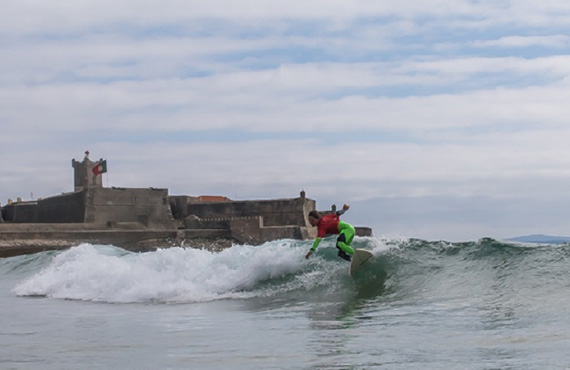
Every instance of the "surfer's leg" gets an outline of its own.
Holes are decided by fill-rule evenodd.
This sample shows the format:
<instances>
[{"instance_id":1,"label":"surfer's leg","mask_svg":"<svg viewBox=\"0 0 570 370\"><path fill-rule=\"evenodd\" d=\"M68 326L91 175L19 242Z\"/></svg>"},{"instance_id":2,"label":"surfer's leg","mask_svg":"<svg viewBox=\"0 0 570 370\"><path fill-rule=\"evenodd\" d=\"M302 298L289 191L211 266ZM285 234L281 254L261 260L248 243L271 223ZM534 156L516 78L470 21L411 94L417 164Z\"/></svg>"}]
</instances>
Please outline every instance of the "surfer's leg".
<instances>
[{"instance_id":1,"label":"surfer's leg","mask_svg":"<svg viewBox=\"0 0 570 370\"><path fill-rule=\"evenodd\" d=\"M338 256L342 258L349 261L351 260L351 255L355 254L354 253L354 249L351 247L351 243L354 237L354 228L349 224L341 221L339 224L339 228L340 232L339 236L337 240L336 246L339 250Z\"/></svg>"},{"instance_id":2,"label":"surfer's leg","mask_svg":"<svg viewBox=\"0 0 570 370\"><path fill-rule=\"evenodd\" d=\"M336 244L337 248L346 253L350 254L354 254L354 250L347 242L346 234L342 233L341 233L338 238Z\"/></svg>"},{"instance_id":3,"label":"surfer's leg","mask_svg":"<svg viewBox=\"0 0 570 370\"><path fill-rule=\"evenodd\" d=\"M343 259L347 261L351 261L351 255L346 252L340 248L337 241L338 256Z\"/></svg>"},{"instance_id":4,"label":"surfer's leg","mask_svg":"<svg viewBox=\"0 0 570 370\"><path fill-rule=\"evenodd\" d=\"M353 226L345 222L341 221L339 223L339 228L340 234L337 240L337 247L350 255L354 254L354 250L351 246L355 234L355 230Z\"/></svg>"}]
</instances>

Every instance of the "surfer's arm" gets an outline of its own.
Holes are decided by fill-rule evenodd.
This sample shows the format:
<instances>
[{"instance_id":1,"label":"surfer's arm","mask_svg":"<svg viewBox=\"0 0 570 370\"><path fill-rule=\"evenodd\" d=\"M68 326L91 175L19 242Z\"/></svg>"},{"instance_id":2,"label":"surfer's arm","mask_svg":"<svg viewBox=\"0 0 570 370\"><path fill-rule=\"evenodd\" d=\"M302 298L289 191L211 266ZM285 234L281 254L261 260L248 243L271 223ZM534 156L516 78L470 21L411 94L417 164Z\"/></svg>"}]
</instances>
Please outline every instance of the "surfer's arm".
<instances>
[{"instance_id":1,"label":"surfer's arm","mask_svg":"<svg viewBox=\"0 0 570 370\"><path fill-rule=\"evenodd\" d=\"M321 237L317 237L313 245L308 253L307 252L306 259L307 259L311 256L316 249L320 243L322 239Z\"/></svg>"},{"instance_id":2,"label":"surfer's arm","mask_svg":"<svg viewBox=\"0 0 570 370\"><path fill-rule=\"evenodd\" d=\"M345 213L350 207L348 204L344 204L342 210L337 211L336 214L337 215L339 216Z\"/></svg>"}]
</instances>

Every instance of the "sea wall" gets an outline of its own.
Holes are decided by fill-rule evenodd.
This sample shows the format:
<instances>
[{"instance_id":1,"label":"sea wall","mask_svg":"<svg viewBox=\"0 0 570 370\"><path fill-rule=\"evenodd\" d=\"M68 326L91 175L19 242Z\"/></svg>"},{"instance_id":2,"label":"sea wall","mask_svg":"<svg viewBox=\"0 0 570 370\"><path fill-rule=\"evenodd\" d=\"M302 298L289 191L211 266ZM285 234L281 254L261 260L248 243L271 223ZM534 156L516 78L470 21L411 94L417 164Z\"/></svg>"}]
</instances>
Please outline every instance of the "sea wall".
<instances>
[{"instance_id":1,"label":"sea wall","mask_svg":"<svg viewBox=\"0 0 570 370\"><path fill-rule=\"evenodd\" d=\"M174 246L184 246L218 251L232 245L231 233L228 229L204 230L149 229L138 223L82 224L78 223L58 224L12 224L2 223L0 227L0 258L52 250L63 250L84 243L114 245L131 251L140 252L154 251L159 248L166 248Z\"/></svg>"}]
</instances>

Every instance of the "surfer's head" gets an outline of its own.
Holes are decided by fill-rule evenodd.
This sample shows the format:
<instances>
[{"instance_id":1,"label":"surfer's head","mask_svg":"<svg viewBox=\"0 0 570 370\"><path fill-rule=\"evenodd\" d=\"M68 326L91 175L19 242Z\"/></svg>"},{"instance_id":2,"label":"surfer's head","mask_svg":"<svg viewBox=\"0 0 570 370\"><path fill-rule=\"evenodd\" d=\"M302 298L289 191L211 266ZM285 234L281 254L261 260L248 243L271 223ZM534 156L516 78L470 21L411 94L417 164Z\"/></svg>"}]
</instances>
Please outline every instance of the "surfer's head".
<instances>
[{"instance_id":1,"label":"surfer's head","mask_svg":"<svg viewBox=\"0 0 570 370\"><path fill-rule=\"evenodd\" d=\"M320 218L320 213L315 210L314 210L310 212L308 216L309 223L313 226L317 226L318 221Z\"/></svg>"}]
</instances>

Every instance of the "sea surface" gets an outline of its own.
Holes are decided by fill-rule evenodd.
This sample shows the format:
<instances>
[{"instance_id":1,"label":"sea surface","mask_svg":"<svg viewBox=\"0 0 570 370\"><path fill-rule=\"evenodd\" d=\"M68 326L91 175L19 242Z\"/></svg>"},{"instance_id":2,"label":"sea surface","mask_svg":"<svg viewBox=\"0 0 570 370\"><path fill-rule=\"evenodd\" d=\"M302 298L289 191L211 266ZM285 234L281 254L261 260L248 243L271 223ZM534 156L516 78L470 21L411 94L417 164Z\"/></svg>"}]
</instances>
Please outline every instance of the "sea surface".
<instances>
[{"instance_id":1,"label":"sea surface","mask_svg":"<svg viewBox=\"0 0 570 370\"><path fill-rule=\"evenodd\" d=\"M372 251L375 257L354 278L348 275L348 263L337 257L333 239L325 239L311 260L303 258L312 244L308 241L279 240L259 246L235 246L219 253L189 248L175 247L147 253L132 253L113 246L83 244L68 250L0 259L0 369L411 369L570 369L570 245L527 245L487 239L464 243L432 242L412 239L390 240L357 237L354 246Z\"/></svg>"}]
</instances>

